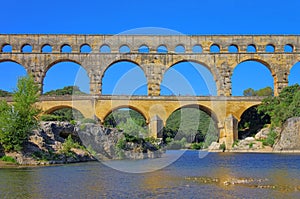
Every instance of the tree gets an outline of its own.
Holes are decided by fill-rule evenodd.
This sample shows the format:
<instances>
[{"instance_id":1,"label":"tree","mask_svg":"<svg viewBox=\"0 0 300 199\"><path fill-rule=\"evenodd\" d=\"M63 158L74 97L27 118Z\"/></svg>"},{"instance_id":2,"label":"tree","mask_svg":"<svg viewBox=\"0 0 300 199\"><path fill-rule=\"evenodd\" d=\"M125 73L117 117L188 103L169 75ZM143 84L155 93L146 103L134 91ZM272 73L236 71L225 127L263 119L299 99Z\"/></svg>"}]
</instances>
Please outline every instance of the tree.
<instances>
[{"instance_id":1,"label":"tree","mask_svg":"<svg viewBox=\"0 0 300 199\"><path fill-rule=\"evenodd\" d=\"M0 106L0 142L6 151L21 151L23 143L27 140L32 130L38 125L38 121L37 117L40 111L35 105L38 100L39 87L35 83L33 77L28 76L26 77L22 77L18 80L17 89L13 93L13 97L14 103L11 105L4 101L1 101Z\"/></svg>"},{"instance_id":2,"label":"tree","mask_svg":"<svg viewBox=\"0 0 300 199\"><path fill-rule=\"evenodd\" d=\"M254 88L249 88L245 90L244 89L243 95L246 96L273 96L273 89L270 87L267 87L257 90L252 89Z\"/></svg>"},{"instance_id":3,"label":"tree","mask_svg":"<svg viewBox=\"0 0 300 199\"><path fill-rule=\"evenodd\" d=\"M187 142L191 143L195 140L195 136L205 137L205 146L209 145L207 137L211 141L216 141L218 138L218 131L215 126L215 122L213 120L208 114L201 110L196 108L183 108L178 110L171 114L166 123L166 127L164 129L164 140L167 140L167 138L174 138L177 140L181 140L182 138L186 138Z\"/></svg>"},{"instance_id":4,"label":"tree","mask_svg":"<svg viewBox=\"0 0 300 199\"><path fill-rule=\"evenodd\" d=\"M243 94L245 96L255 96L255 90L251 88L249 88L245 90L244 89Z\"/></svg>"},{"instance_id":5,"label":"tree","mask_svg":"<svg viewBox=\"0 0 300 199\"><path fill-rule=\"evenodd\" d=\"M63 88L62 89L52 90L45 93L43 94L46 95L51 95L49 96L58 95L83 95L87 93L82 92L78 86L67 86Z\"/></svg>"},{"instance_id":6,"label":"tree","mask_svg":"<svg viewBox=\"0 0 300 199\"><path fill-rule=\"evenodd\" d=\"M259 112L263 112L267 114L271 117L271 124L274 126L281 126L287 119L291 117L300 116L300 109L299 105L300 95L300 87L297 83L295 85L284 88L281 92L278 97L269 97L263 100L262 104L258 107Z\"/></svg>"}]
</instances>

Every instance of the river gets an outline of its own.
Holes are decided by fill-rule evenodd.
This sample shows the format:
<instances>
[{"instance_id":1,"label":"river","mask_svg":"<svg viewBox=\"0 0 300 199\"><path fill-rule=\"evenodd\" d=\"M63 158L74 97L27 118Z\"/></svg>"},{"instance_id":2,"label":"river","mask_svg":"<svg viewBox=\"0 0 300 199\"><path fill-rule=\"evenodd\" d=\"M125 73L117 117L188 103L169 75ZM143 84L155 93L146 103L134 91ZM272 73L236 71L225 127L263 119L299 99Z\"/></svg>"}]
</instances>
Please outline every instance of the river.
<instances>
[{"instance_id":1,"label":"river","mask_svg":"<svg viewBox=\"0 0 300 199\"><path fill-rule=\"evenodd\" d=\"M300 154L270 154L248 153L210 153L203 155L196 151L191 151L187 150L177 160L168 166L152 172L138 173L130 173L114 169L99 162L93 162L55 166L43 167L19 168L4 168L0 169L0 198L119 198L229 198L300 198ZM162 161L164 158L153 160L123 161L112 161L112 165L119 169L133 165L137 165L150 168L155 166L155 162ZM167 151L167 156L182 153L182 151Z\"/></svg>"}]
</instances>

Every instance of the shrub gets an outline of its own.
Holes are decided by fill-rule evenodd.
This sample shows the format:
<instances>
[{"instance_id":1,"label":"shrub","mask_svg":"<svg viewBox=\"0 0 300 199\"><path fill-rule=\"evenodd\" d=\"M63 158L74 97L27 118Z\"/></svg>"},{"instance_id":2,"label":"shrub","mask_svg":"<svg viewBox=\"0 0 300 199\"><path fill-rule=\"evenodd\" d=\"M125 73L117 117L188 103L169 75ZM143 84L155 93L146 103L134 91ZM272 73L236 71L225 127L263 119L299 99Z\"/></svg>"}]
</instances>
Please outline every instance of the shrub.
<instances>
[{"instance_id":1,"label":"shrub","mask_svg":"<svg viewBox=\"0 0 300 199\"><path fill-rule=\"evenodd\" d=\"M271 146L271 148L274 144L276 139L277 139L277 135L278 136L276 131L272 130L270 130L270 132L265 140L262 141L264 142L262 142L264 146Z\"/></svg>"},{"instance_id":2,"label":"shrub","mask_svg":"<svg viewBox=\"0 0 300 199\"><path fill-rule=\"evenodd\" d=\"M15 160L16 159L10 156L2 156L4 157L0 158L1 161L8 162L12 163L17 164L17 161Z\"/></svg>"},{"instance_id":3,"label":"shrub","mask_svg":"<svg viewBox=\"0 0 300 199\"><path fill-rule=\"evenodd\" d=\"M232 148L238 145L239 141L240 140L235 140L233 144L232 143Z\"/></svg>"},{"instance_id":4,"label":"shrub","mask_svg":"<svg viewBox=\"0 0 300 199\"><path fill-rule=\"evenodd\" d=\"M220 145L219 149L223 151L223 153L226 149L226 144L224 142Z\"/></svg>"},{"instance_id":5,"label":"shrub","mask_svg":"<svg viewBox=\"0 0 300 199\"><path fill-rule=\"evenodd\" d=\"M61 153L65 154L67 156L72 156L73 154L74 153L70 150L73 148L84 149L84 147L79 144L80 143L74 141L71 136L70 134L65 140L66 141L62 144L62 148Z\"/></svg>"},{"instance_id":6,"label":"shrub","mask_svg":"<svg viewBox=\"0 0 300 199\"><path fill-rule=\"evenodd\" d=\"M203 142L199 142L201 143L192 143L191 145L191 149L198 150L202 149L203 147Z\"/></svg>"},{"instance_id":7,"label":"shrub","mask_svg":"<svg viewBox=\"0 0 300 199\"><path fill-rule=\"evenodd\" d=\"M249 145L249 149L253 148L254 143L252 142L250 142Z\"/></svg>"}]
</instances>

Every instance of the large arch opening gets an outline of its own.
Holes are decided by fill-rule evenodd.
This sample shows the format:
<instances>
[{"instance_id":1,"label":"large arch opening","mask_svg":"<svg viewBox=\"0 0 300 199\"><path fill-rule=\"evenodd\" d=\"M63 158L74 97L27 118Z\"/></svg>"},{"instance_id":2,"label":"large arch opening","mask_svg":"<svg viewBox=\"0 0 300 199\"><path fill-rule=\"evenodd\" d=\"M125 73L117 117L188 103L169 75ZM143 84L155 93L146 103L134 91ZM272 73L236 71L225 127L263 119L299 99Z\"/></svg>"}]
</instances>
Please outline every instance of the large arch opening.
<instances>
[{"instance_id":1,"label":"large arch opening","mask_svg":"<svg viewBox=\"0 0 300 199\"><path fill-rule=\"evenodd\" d=\"M107 68L103 75L102 80L102 94L107 95L147 95L147 79L144 72L138 64L128 61L120 61L115 63L114 63Z\"/></svg>"},{"instance_id":2,"label":"large arch opening","mask_svg":"<svg viewBox=\"0 0 300 199\"><path fill-rule=\"evenodd\" d=\"M291 68L290 73L288 77L288 85L290 86L295 84L299 84L300 86L300 62L297 63Z\"/></svg>"},{"instance_id":3,"label":"large arch opening","mask_svg":"<svg viewBox=\"0 0 300 199\"><path fill-rule=\"evenodd\" d=\"M144 137L142 138L148 137L148 128L146 118L140 112L135 109L126 107L121 107L111 111L111 113L106 116L103 122L104 126L110 127L117 128L121 130L125 133L132 136L139 137Z\"/></svg>"},{"instance_id":4,"label":"large arch opening","mask_svg":"<svg viewBox=\"0 0 300 199\"><path fill-rule=\"evenodd\" d=\"M87 73L85 69L78 64L72 61L63 61L56 63L49 68L44 77L43 82L43 94L52 95L63 95L82 94L86 94L90 93L89 85L90 87L90 81Z\"/></svg>"},{"instance_id":5,"label":"large arch opening","mask_svg":"<svg viewBox=\"0 0 300 199\"><path fill-rule=\"evenodd\" d=\"M268 124L270 124L270 116L263 113L259 113L257 109L257 106L253 106L244 111L245 112L241 115L241 119L239 123L238 124L238 137L239 139L243 139L247 137L251 137L258 133L259 131L260 130Z\"/></svg>"},{"instance_id":6,"label":"large arch opening","mask_svg":"<svg viewBox=\"0 0 300 199\"><path fill-rule=\"evenodd\" d=\"M17 83L19 78L27 75L27 73L24 67L21 65L13 61L0 61L0 80L1 78L0 85L0 96L4 97L7 96L11 95L11 94L17 87Z\"/></svg>"},{"instance_id":7,"label":"large arch opening","mask_svg":"<svg viewBox=\"0 0 300 199\"><path fill-rule=\"evenodd\" d=\"M177 63L172 66L165 72L161 85L161 95L174 95L178 96L182 95L189 96L217 96L217 90L213 75L207 67L196 62L183 61L178 63Z\"/></svg>"},{"instance_id":8,"label":"large arch opening","mask_svg":"<svg viewBox=\"0 0 300 199\"><path fill-rule=\"evenodd\" d=\"M250 60L249 61L245 61L237 65L234 70L231 78L232 84L232 95L235 96L268 96L273 95L274 81L272 74L267 65L265 65L258 61Z\"/></svg>"},{"instance_id":9,"label":"large arch opening","mask_svg":"<svg viewBox=\"0 0 300 199\"><path fill-rule=\"evenodd\" d=\"M187 147L200 149L201 148L207 148L213 141L218 141L219 137L219 131L217 127L217 119L215 115L211 111L204 107L197 105L191 105L182 107L174 111L168 118L164 130L164 134L163 139L168 144L170 148L185 148Z\"/></svg>"}]
</instances>

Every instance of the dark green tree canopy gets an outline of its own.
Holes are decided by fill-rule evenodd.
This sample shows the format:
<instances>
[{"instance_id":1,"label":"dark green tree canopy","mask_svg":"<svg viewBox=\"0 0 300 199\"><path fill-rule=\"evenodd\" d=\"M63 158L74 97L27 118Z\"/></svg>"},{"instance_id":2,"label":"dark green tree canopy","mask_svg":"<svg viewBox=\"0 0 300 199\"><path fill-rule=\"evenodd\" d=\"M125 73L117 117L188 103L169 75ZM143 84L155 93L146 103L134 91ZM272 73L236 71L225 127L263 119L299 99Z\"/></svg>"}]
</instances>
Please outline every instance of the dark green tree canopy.
<instances>
[{"instance_id":1,"label":"dark green tree canopy","mask_svg":"<svg viewBox=\"0 0 300 199\"><path fill-rule=\"evenodd\" d=\"M262 104L258 107L258 110L267 114L271 117L271 124L274 126L281 126L288 118L295 117L299 117L300 115L300 102L299 104L300 96L300 87L297 83L295 85L284 88L279 95L280 96L274 97L269 97L263 100Z\"/></svg>"}]
</instances>

